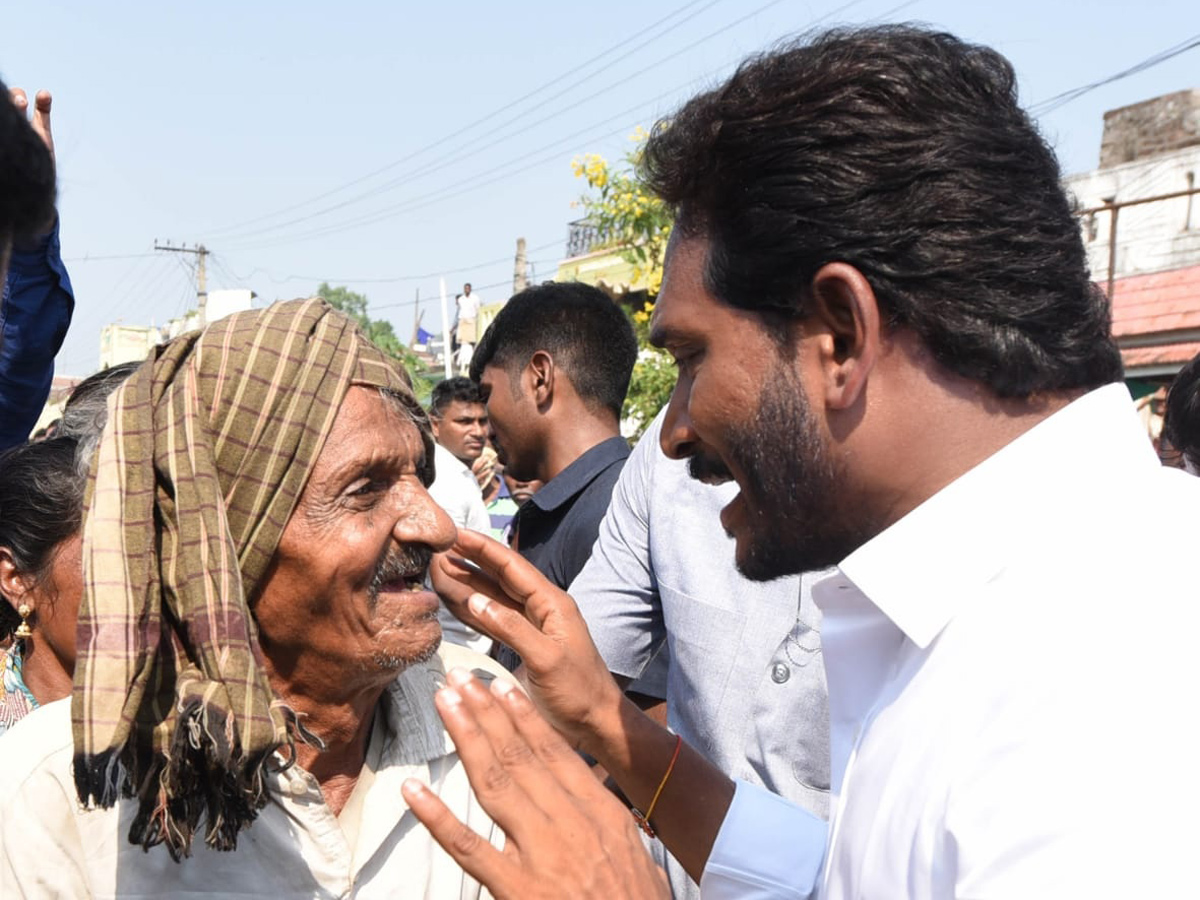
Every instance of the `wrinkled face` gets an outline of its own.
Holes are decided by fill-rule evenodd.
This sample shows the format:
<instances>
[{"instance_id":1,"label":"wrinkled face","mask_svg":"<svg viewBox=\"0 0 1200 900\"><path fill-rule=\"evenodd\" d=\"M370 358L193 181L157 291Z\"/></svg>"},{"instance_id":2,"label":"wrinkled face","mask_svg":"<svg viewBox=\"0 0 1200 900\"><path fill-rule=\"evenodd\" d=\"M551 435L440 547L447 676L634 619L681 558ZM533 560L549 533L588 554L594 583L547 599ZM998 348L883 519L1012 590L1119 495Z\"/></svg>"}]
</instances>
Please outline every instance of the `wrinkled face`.
<instances>
[{"instance_id":1,"label":"wrinkled face","mask_svg":"<svg viewBox=\"0 0 1200 900\"><path fill-rule=\"evenodd\" d=\"M453 400L445 407L441 417L431 419L436 440L469 468L479 458L487 441L489 421L486 407L482 404Z\"/></svg>"},{"instance_id":2,"label":"wrinkled face","mask_svg":"<svg viewBox=\"0 0 1200 900\"><path fill-rule=\"evenodd\" d=\"M437 596L423 587L431 553L449 548L455 536L455 526L429 496L420 476L425 452L418 429L405 414L380 396L377 390L355 386L348 392L295 510L285 528L271 566L254 606L262 647L277 676L286 679L293 661L302 657L320 659L330 675L350 689L360 684L388 683L402 668L431 657L440 642Z\"/></svg>"},{"instance_id":3,"label":"wrinkled face","mask_svg":"<svg viewBox=\"0 0 1200 900\"><path fill-rule=\"evenodd\" d=\"M540 452L533 434L536 418L532 398L521 390L520 382L512 379L502 366L487 365L481 374L480 389L486 401L493 445L500 461L505 467L506 477L522 481L532 481L537 476Z\"/></svg>"},{"instance_id":4,"label":"wrinkled face","mask_svg":"<svg viewBox=\"0 0 1200 900\"><path fill-rule=\"evenodd\" d=\"M741 491L721 513L722 525L735 540L738 569L749 579L764 580L836 564L862 541L851 510L841 509L838 500L843 474L833 459L820 426L810 408L798 366L773 339L763 316L721 303L708 292L703 279L706 245L702 239L672 239L662 290L654 309L651 340L674 356L679 372L662 432L663 450L674 458L690 457L689 470L692 476L713 484L735 479Z\"/></svg>"}]
</instances>

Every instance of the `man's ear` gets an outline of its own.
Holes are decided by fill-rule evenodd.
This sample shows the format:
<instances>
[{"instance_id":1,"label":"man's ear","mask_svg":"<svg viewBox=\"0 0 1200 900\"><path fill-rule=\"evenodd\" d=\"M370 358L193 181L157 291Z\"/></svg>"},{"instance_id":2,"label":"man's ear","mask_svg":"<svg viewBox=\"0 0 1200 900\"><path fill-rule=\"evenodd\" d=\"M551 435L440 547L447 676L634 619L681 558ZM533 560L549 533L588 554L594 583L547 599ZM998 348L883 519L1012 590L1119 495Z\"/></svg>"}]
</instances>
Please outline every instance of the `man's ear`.
<instances>
[{"instance_id":1,"label":"man's ear","mask_svg":"<svg viewBox=\"0 0 1200 900\"><path fill-rule=\"evenodd\" d=\"M11 602L14 608L18 606L30 588L27 578L20 573L9 548L0 546L0 593Z\"/></svg>"},{"instance_id":2,"label":"man's ear","mask_svg":"<svg viewBox=\"0 0 1200 900\"><path fill-rule=\"evenodd\" d=\"M837 262L823 265L812 279L812 307L805 323L806 332L817 337L818 358L823 374L825 404L830 410L851 408L862 396L869 376L878 362L882 339L882 322L877 300L873 290L861 272L849 264Z\"/></svg>"},{"instance_id":3,"label":"man's ear","mask_svg":"<svg viewBox=\"0 0 1200 900\"><path fill-rule=\"evenodd\" d=\"M526 374L529 381L528 388L532 394L536 407L540 410L549 405L553 398L556 370L552 356L547 351L538 350L532 356L526 368Z\"/></svg>"},{"instance_id":4,"label":"man's ear","mask_svg":"<svg viewBox=\"0 0 1200 900\"><path fill-rule=\"evenodd\" d=\"M439 425L441 420L440 417L430 414L429 419L432 432L435 442L439 440Z\"/></svg>"}]
</instances>

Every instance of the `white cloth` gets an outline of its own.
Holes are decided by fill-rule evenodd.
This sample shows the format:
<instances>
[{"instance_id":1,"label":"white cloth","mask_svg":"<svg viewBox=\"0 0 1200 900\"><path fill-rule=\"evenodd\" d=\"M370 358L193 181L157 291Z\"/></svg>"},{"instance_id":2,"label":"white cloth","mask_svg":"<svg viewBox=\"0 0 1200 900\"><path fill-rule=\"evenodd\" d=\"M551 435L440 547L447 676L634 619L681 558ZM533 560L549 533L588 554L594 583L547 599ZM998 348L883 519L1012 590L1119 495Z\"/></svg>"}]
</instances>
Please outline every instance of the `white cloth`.
<instances>
[{"instance_id":1,"label":"white cloth","mask_svg":"<svg viewBox=\"0 0 1200 900\"><path fill-rule=\"evenodd\" d=\"M466 528L486 534L490 532L490 519L479 485L471 471L448 450L435 442L435 479L429 490L430 496L449 516L457 528ZM459 621L449 610L442 606L439 611L439 620L446 640L469 648L483 655L488 653L493 643L491 639Z\"/></svg>"},{"instance_id":2,"label":"white cloth","mask_svg":"<svg viewBox=\"0 0 1200 900\"><path fill-rule=\"evenodd\" d=\"M829 689L835 805L821 893L828 898L1184 897L1196 889L1193 856L1200 839L1200 752L1194 695L1200 676L1196 535L1200 481L1160 466L1121 384L1091 392L1030 430L853 553L813 593L824 614L822 634ZM754 831L717 839L741 847L744 868L773 863L754 858ZM738 809L738 822L755 812Z\"/></svg>"},{"instance_id":3,"label":"white cloth","mask_svg":"<svg viewBox=\"0 0 1200 900\"><path fill-rule=\"evenodd\" d=\"M658 444L665 410L649 425L621 472L590 558L570 588L604 660L612 672L638 679L632 688L667 699L670 727L726 774L740 780L738 796L752 785L762 785L796 806L778 799L747 821L777 824L789 814L794 820L782 834L807 834L816 845L801 852L793 842L789 858L799 865L808 862L810 884L815 879L824 847L829 796L829 737L824 672L821 662L820 617L811 596L812 576L783 578L767 583L748 582L734 567L734 542L720 526L719 513L737 491L736 485L709 486L689 477L686 461L668 459ZM680 865L656 844L652 851L666 869L676 898L700 896L701 891ZM759 852L772 845L779 831L755 840ZM705 871L703 896L718 883L712 871ZM739 861L733 859L722 883L731 884ZM722 866L719 843L710 858ZM798 868L792 865L785 873L793 884Z\"/></svg>"},{"instance_id":4,"label":"white cloth","mask_svg":"<svg viewBox=\"0 0 1200 900\"><path fill-rule=\"evenodd\" d=\"M137 804L125 799L109 810L81 810L71 774L73 748L69 699L48 704L26 717L0 740L0 793L6 805L0 820L0 897L191 898L196 896L298 898L423 898L429 900L480 898L490 896L443 851L409 811L399 789L408 776L423 780L471 828L501 846L504 837L478 804L431 700L446 668L461 665L505 677L495 662L452 646L428 662L405 670L380 701L365 769L369 787L354 791L339 820L325 804L316 779L298 767L269 776L270 800L230 853L209 850L198 833L190 857L175 864L162 846L147 853L126 838Z\"/></svg>"},{"instance_id":5,"label":"white cloth","mask_svg":"<svg viewBox=\"0 0 1200 900\"><path fill-rule=\"evenodd\" d=\"M457 301L457 317L459 321L474 321L477 317L478 311L481 301L479 295L473 292L470 294L464 294L460 295Z\"/></svg>"}]
</instances>

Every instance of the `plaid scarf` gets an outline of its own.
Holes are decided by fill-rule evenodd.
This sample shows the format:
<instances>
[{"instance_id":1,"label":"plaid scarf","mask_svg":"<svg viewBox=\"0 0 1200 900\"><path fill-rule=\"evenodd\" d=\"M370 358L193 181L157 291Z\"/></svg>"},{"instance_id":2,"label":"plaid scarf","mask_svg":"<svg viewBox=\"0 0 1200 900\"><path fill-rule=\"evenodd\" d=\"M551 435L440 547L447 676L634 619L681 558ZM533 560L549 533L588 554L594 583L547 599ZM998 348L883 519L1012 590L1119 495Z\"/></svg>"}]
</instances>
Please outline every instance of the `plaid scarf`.
<instances>
[{"instance_id":1,"label":"plaid scarf","mask_svg":"<svg viewBox=\"0 0 1200 900\"><path fill-rule=\"evenodd\" d=\"M89 482L84 533L85 593L79 615L72 712L75 747L74 774L80 801L110 807L122 796L136 798L139 807L128 838L146 848L164 842L176 861L187 854L203 813L207 845L228 851L267 800L264 767L290 765L297 738L321 746L274 693L268 681L250 607L349 386L385 387L401 397L423 432L428 460L433 458L432 437L405 373L370 343L347 317L315 298L239 313L163 345L109 400L109 417Z\"/></svg>"}]
</instances>

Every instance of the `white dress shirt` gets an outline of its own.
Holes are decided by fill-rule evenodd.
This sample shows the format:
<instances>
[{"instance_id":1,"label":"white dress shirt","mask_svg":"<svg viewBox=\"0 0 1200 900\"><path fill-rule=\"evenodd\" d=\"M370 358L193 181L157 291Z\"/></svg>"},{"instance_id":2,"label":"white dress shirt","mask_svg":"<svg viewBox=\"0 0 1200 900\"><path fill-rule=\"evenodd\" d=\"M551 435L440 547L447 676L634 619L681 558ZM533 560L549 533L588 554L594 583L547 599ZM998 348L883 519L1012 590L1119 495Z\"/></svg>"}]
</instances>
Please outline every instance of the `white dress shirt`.
<instances>
[{"instance_id":1,"label":"white dress shirt","mask_svg":"<svg viewBox=\"0 0 1200 900\"><path fill-rule=\"evenodd\" d=\"M445 447L435 442L435 479L428 489L430 496L449 516L457 528L466 528L486 534L490 531L491 522L479 485L471 471ZM493 643L492 639L461 622L443 605L439 611L439 620L446 640L485 655L489 652Z\"/></svg>"},{"instance_id":2,"label":"white dress shirt","mask_svg":"<svg viewBox=\"0 0 1200 900\"><path fill-rule=\"evenodd\" d=\"M953 898L1175 897L1197 894L1193 857L1200 842L1200 752L1194 694L1200 679L1197 528L1200 481L1160 466L1121 384L1089 393L1044 421L944 489L843 561L812 593L824 614L822 632L831 714L834 808L820 893L829 898ZM781 871L787 855L755 853L761 842L753 824L761 799L739 789L713 855L760 879ZM812 838L800 830L797 845L806 853Z\"/></svg>"},{"instance_id":3,"label":"white dress shirt","mask_svg":"<svg viewBox=\"0 0 1200 900\"><path fill-rule=\"evenodd\" d=\"M406 898L470 900L491 896L447 855L409 811L399 789L406 778L415 777L429 785L462 821L501 847L503 836L479 805L433 705L433 693L444 678L444 669L457 665L480 670L491 676L509 677L495 662L451 645L428 662L405 670L380 701L363 772L340 816L332 814L314 777L298 767L268 776L270 799L230 853L208 849L199 830L189 857L176 864L161 845L146 852L127 840L136 804L124 799L111 809L84 811L79 805L71 772L73 746L69 698L41 707L0 738L0 795L5 799L0 818L0 898L189 898L208 895L229 898Z\"/></svg>"}]
</instances>

